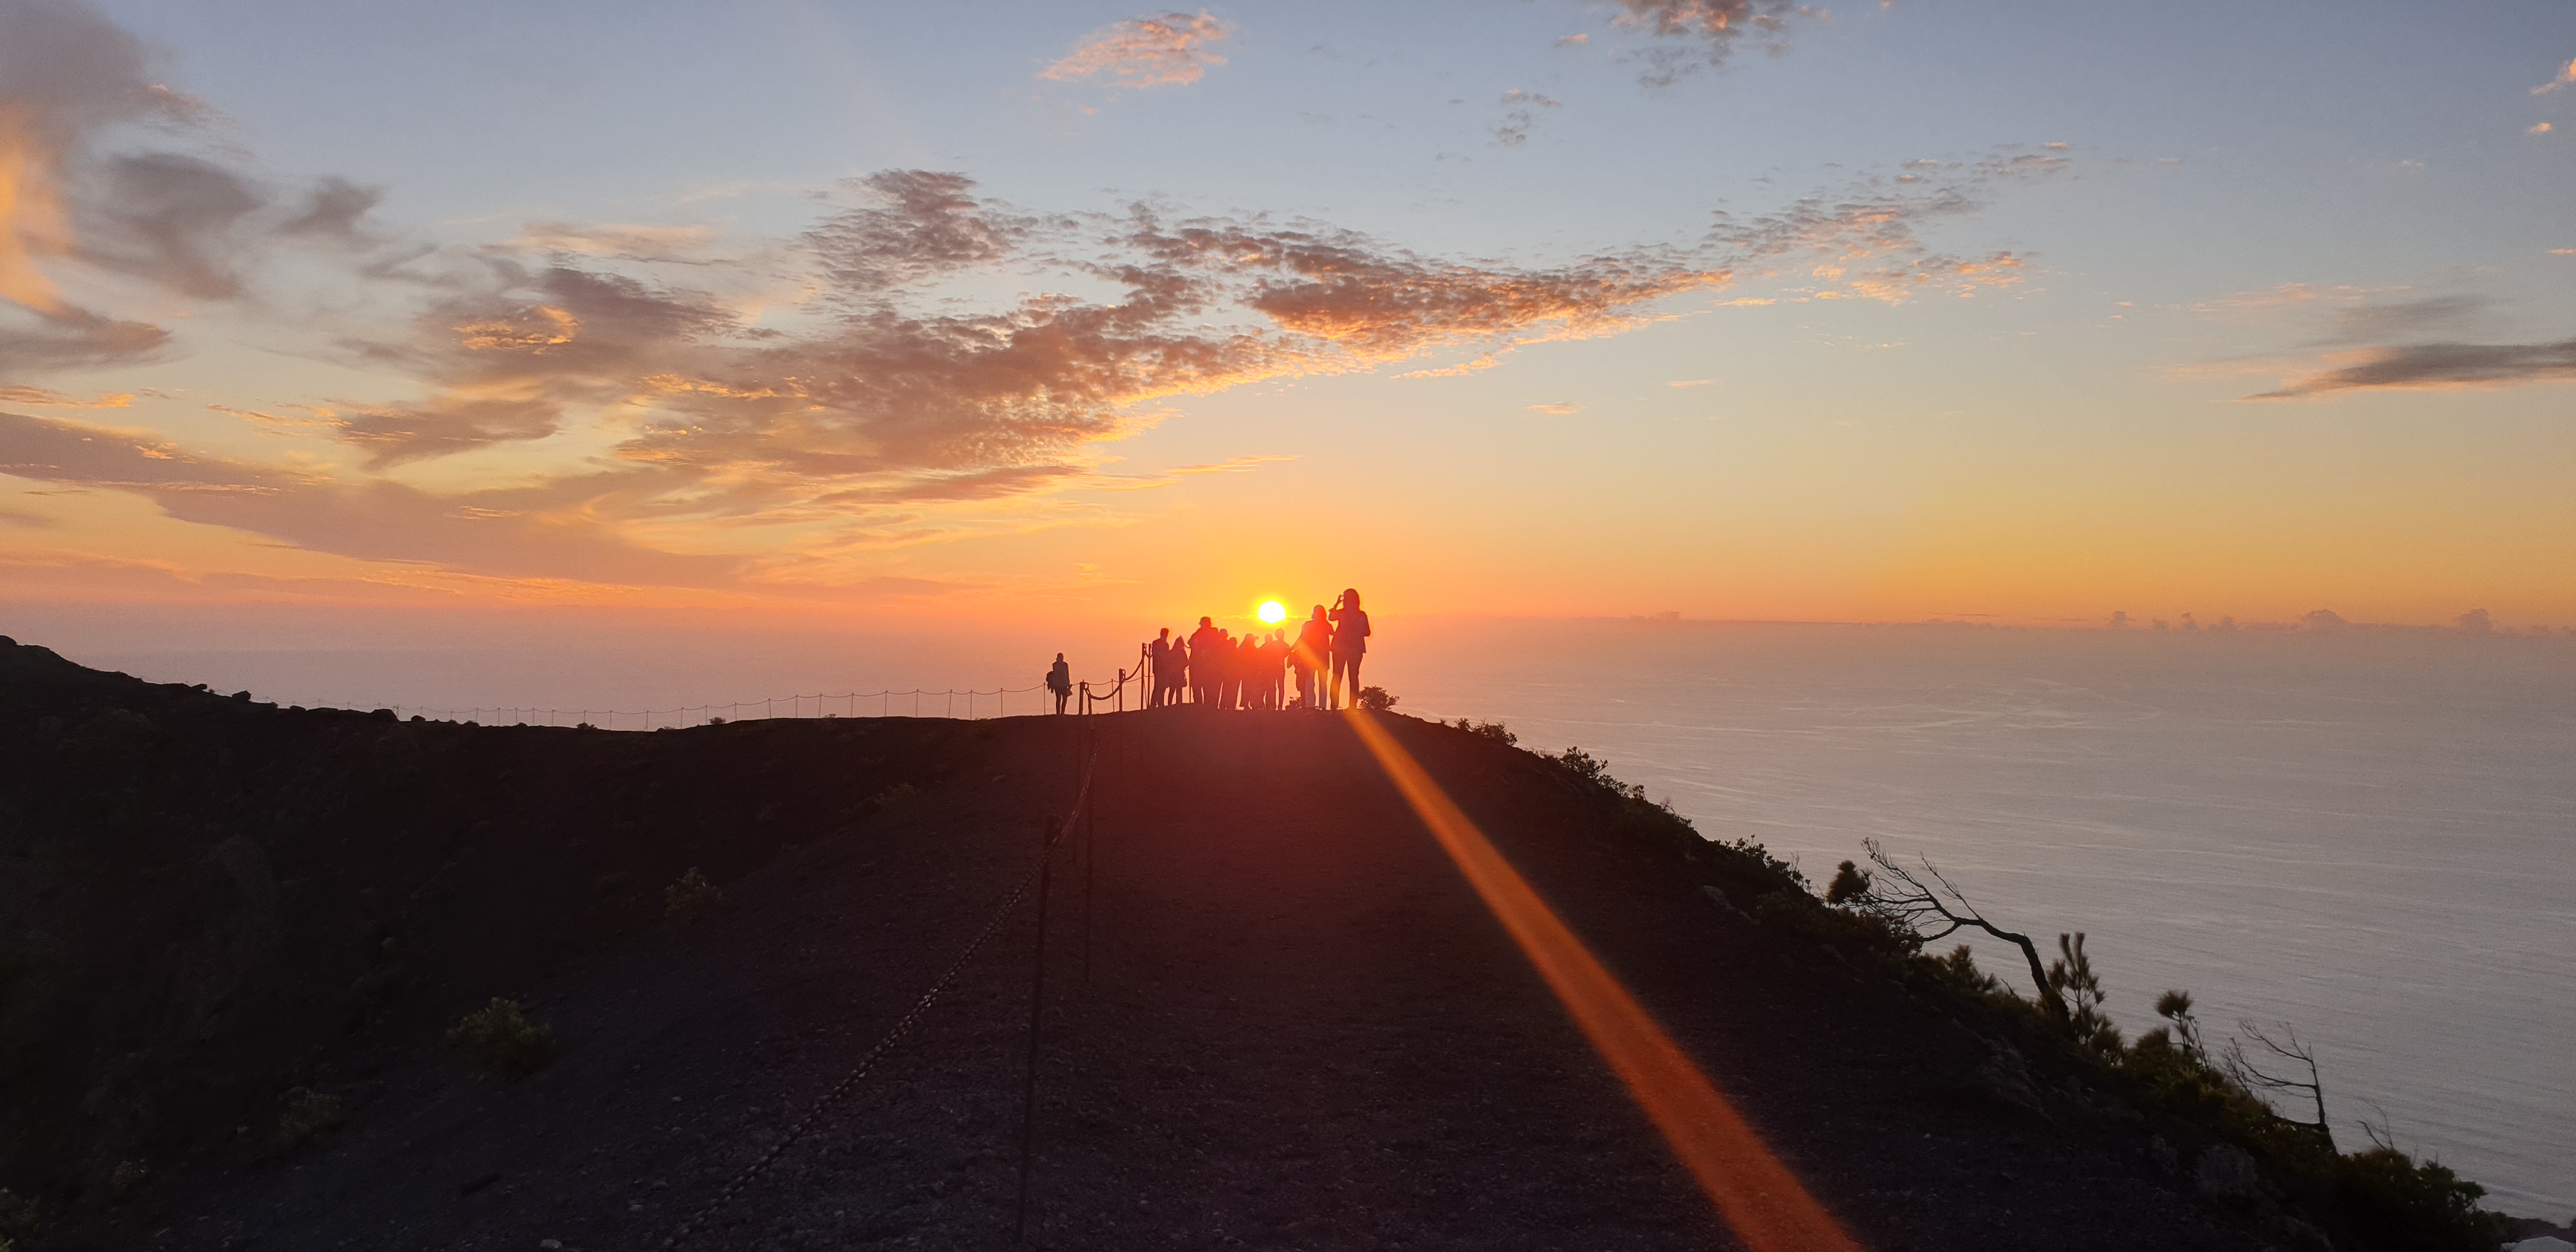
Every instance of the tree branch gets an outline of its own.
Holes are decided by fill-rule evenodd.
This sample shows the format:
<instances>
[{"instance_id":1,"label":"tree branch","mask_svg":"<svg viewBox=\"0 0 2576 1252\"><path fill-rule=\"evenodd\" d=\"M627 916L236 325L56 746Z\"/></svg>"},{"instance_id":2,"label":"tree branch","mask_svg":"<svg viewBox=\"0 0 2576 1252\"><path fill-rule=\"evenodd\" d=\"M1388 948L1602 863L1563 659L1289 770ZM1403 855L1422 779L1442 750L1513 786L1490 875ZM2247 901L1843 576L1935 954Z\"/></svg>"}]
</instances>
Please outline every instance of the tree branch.
<instances>
[{"instance_id":1,"label":"tree branch","mask_svg":"<svg viewBox=\"0 0 2576 1252\"><path fill-rule=\"evenodd\" d=\"M2049 982L2034 942L2028 936L2002 929L1983 917L1954 884L1926 859L1919 859L1924 873L1937 885L1937 890L1891 859L1876 839L1864 839L1864 848L1881 873L1873 880L1868 899L1876 907L1899 918L1927 941L1940 938L1971 926L2019 947L2024 955L2040 1001L2052 1018L2065 1017L2064 1003Z\"/></svg>"}]
</instances>

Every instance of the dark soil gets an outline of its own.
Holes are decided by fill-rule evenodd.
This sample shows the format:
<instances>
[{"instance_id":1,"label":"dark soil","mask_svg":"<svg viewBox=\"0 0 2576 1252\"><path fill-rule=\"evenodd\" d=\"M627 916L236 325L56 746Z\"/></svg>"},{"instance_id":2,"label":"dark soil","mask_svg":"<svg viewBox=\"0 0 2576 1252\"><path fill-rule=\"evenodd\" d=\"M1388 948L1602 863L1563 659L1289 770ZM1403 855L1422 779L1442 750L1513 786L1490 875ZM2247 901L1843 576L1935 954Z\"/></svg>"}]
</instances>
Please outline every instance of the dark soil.
<instances>
[{"instance_id":1,"label":"dark soil","mask_svg":"<svg viewBox=\"0 0 2576 1252\"><path fill-rule=\"evenodd\" d=\"M1037 862L1049 816L1068 808L1086 735L1097 745L1097 805L1051 859L1028 1242L1051 1247L1705 1248L1735 1246L1710 1206L1344 724L1326 715L1163 713L995 721L823 720L633 733L399 723L360 712L292 711L77 669L39 648L0 646L0 1182L40 1205L38 1248L656 1248L842 1079L955 959ZM1870 965L1755 923L1702 890L1723 876L1667 845L1616 833L1599 800L1527 754L1460 730L1390 717L1398 736L1871 1249L2260 1248L2272 1217L2197 1194L2182 1149L1980 1006L1903 988ZM1013 1228L1039 899L1032 893L909 1035L691 1241L703 1248L1003 1247ZM517 1082L480 1073L443 1032L497 995L556 1033L554 1063ZM665 920L662 890L695 865L727 896L702 922ZM292 1146L278 1132L287 1108L318 1094L341 1102L346 1123Z\"/></svg>"}]
</instances>

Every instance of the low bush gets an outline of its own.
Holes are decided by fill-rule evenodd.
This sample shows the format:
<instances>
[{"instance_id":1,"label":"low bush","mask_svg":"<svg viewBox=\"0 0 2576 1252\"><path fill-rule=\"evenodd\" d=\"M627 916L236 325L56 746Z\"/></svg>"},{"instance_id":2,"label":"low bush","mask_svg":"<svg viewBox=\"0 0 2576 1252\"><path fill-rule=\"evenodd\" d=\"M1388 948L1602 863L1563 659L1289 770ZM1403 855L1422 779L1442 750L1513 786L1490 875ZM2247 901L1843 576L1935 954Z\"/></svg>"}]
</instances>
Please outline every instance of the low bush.
<instances>
[{"instance_id":1,"label":"low bush","mask_svg":"<svg viewBox=\"0 0 2576 1252\"><path fill-rule=\"evenodd\" d=\"M665 889L665 917L670 920L685 922L696 921L714 910L724 899L724 893L695 867L691 867L680 879Z\"/></svg>"},{"instance_id":2,"label":"low bush","mask_svg":"<svg viewBox=\"0 0 2576 1252\"><path fill-rule=\"evenodd\" d=\"M2390 1145L2340 1157L2331 1189L2346 1225L2346 1245L2369 1252L2490 1252L2508 1237L2504 1216L2479 1208L2483 1187L2460 1179L2448 1168L2433 1162L2418 1162Z\"/></svg>"},{"instance_id":3,"label":"low bush","mask_svg":"<svg viewBox=\"0 0 2576 1252\"><path fill-rule=\"evenodd\" d=\"M0 1189L0 1252L10 1252L18 1241L31 1239L37 1230L37 1213L33 1202L21 1198L6 1189Z\"/></svg>"},{"instance_id":4,"label":"low bush","mask_svg":"<svg viewBox=\"0 0 2576 1252\"><path fill-rule=\"evenodd\" d=\"M485 1007L468 1014L447 1032L448 1043L465 1051L486 1071L505 1079L523 1078L545 1068L553 1059L557 1042L551 1029L527 1020L518 1002L496 997Z\"/></svg>"},{"instance_id":5,"label":"low bush","mask_svg":"<svg viewBox=\"0 0 2576 1252\"><path fill-rule=\"evenodd\" d=\"M150 1169L140 1161L127 1160L121 1162L111 1170L107 1180L107 1190L112 1199L122 1200L138 1192L150 1179Z\"/></svg>"},{"instance_id":6,"label":"low bush","mask_svg":"<svg viewBox=\"0 0 2576 1252\"><path fill-rule=\"evenodd\" d=\"M319 1141L347 1123L346 1105L337 1096L310 1092L299 1088L288 1093L284 1101L273 1138L275 1150L284 1153L308 1143Z\"/></svg>"},{"instance_id":7,"label":"low bush","mask_svg":"<svg viewBox=\"0 0 2576 1252\"><path fill-rule=\"evenodd\" d=\"M1390 712L1399 702L1400 698L1389 693L1381 686L1368 686L1357 692L1355 699L1360 708L1374 712Z\"/></svg>"},{"instance_id":8,"label":"low bush","mask_svg":"<svg viewBox=\"0 0 2576 1252\"><path fill-rule=\"evenodd\" d=\"M1508 747L1518 745L1518 736L1501 721L1475 722L1465 717L1460 717L1453 724L1456 728L1494 741Z\"/></svg>"}]
</instances>

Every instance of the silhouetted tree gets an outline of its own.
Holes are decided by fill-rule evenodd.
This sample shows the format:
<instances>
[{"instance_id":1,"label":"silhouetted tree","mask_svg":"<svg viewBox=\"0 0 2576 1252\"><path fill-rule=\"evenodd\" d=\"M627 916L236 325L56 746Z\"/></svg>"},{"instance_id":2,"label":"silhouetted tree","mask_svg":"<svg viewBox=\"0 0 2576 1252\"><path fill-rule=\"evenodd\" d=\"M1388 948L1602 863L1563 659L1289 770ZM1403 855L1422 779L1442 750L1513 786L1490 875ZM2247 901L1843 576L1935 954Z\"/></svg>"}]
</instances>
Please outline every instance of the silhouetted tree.
<instances>
[{"instance_id":1,"label":"silhouetted tree","mask_svg":"<svg viewBox=\"0 0 2576 1252\"><path fill-rule=\"evenodd\" d=\"M2249 1021L2240 1021L2241 1037L2229 1040L2225 1060L2226 1072L2249 1091L2304 1093L2313 1104L2316 1120L2312 1123L2291 1122L2316 1132L2331 1150L2333 1142L2314 1053L2288 1025L2281 1028L2283 1038L2276 1040ZM2248 1054L2244 1039L2249 1037L2267 1053L2263 1063L2277 1067L2287 1063L2305 1067L2306 1081L2278 1075L2260 1068Z\"/></svg>"},{"instance_id":2,"label":"silhouetted tree","mask_svg":"<svg viewBox=\"0 0 2576 1252\"><path fill-rule=\"evenodd\" d=\"M1929 885L1893 860L1874 838L1863 843L1878 872L1860 875L1867 886L1867 904L1905 922L1928 943L1971 926L2020 947L2043 1006L2053 1019L2066 1020L2068 1010L2029 936L2002 929L1989 921L1926 858L1918 858Z\"/></svg>"}]
</instances>

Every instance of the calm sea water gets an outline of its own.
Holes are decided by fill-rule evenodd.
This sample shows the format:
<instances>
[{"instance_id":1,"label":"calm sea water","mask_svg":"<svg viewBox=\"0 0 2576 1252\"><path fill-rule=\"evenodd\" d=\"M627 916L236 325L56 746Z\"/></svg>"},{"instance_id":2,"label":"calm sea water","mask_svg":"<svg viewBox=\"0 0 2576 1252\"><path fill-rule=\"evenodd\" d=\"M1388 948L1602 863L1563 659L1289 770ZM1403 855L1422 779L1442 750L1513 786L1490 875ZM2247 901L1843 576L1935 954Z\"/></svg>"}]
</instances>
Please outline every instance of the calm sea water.
<instances>
[{"instance_id":1,"label":"calm sea water","mask_svg":"<svg viewBox=\"0 0 2576 1252\"><path fill-rule=\"evenodd\" d=\"M1535 748L1587 747L1721 839L1752 835L1821 880L1872 836L1901 857L1930 857L1999 923L2037 935L2082 931L2112 993L2107 1008L2132 1032L2156 1023L2150 1004L2168 986L2191 990L2211 1035L2286 1022L2317 1050L2339 1143L2364 1147L2364 1119L2488 1187L2494 1206L2560 1221L2576 1211L2576 641L2413 632L2175 634L1882 627L1460 623L1405 622L1382 641L1371 678L1402 694L1404 711L1505 719ZM1994 942L1979 947L1987 968L2019 983L2027 979Z\"/></svg>"},{"instance_id":2,"label":"calm sea water","mask_svg":"<svg viewBox=\"0 0 2576 1252\"><path fill-rule=\"evenodd\" d=\"M2191 990L2212 1035L2287 1022L2318 1051L2340 1142L2361 1146L2364 1118L2489 1187L2495 1206L2561 1221L2576 1211L2576 686L2576 640L2404 632L2176 634L1870 627L1452 621L1382 617L1368 676L1402 695L1404 712L1506 719L1532 748L1587 747L1720 838L1755 837L1821 878L1873 836L1901 857L1929 856L2000 923L2039 936L2081 930L2112 992L2108 1007L2131 1033L2153 1024L2152 999L2168 986ZM534 618L514 635L443 619L160 620L144 613L78 614L18 606L0 625L89 663L301 704L662 708L791 693L1033 683L1047 656L1066 648L1083 677L1104 677L1133 655L1138 632L1026 624L1024 637L976 633L750 635L683 621L638 628L601 614ZM1991 942L1979 954L1997 974L2021 977Z\"/></svg>"}]
</instances>

